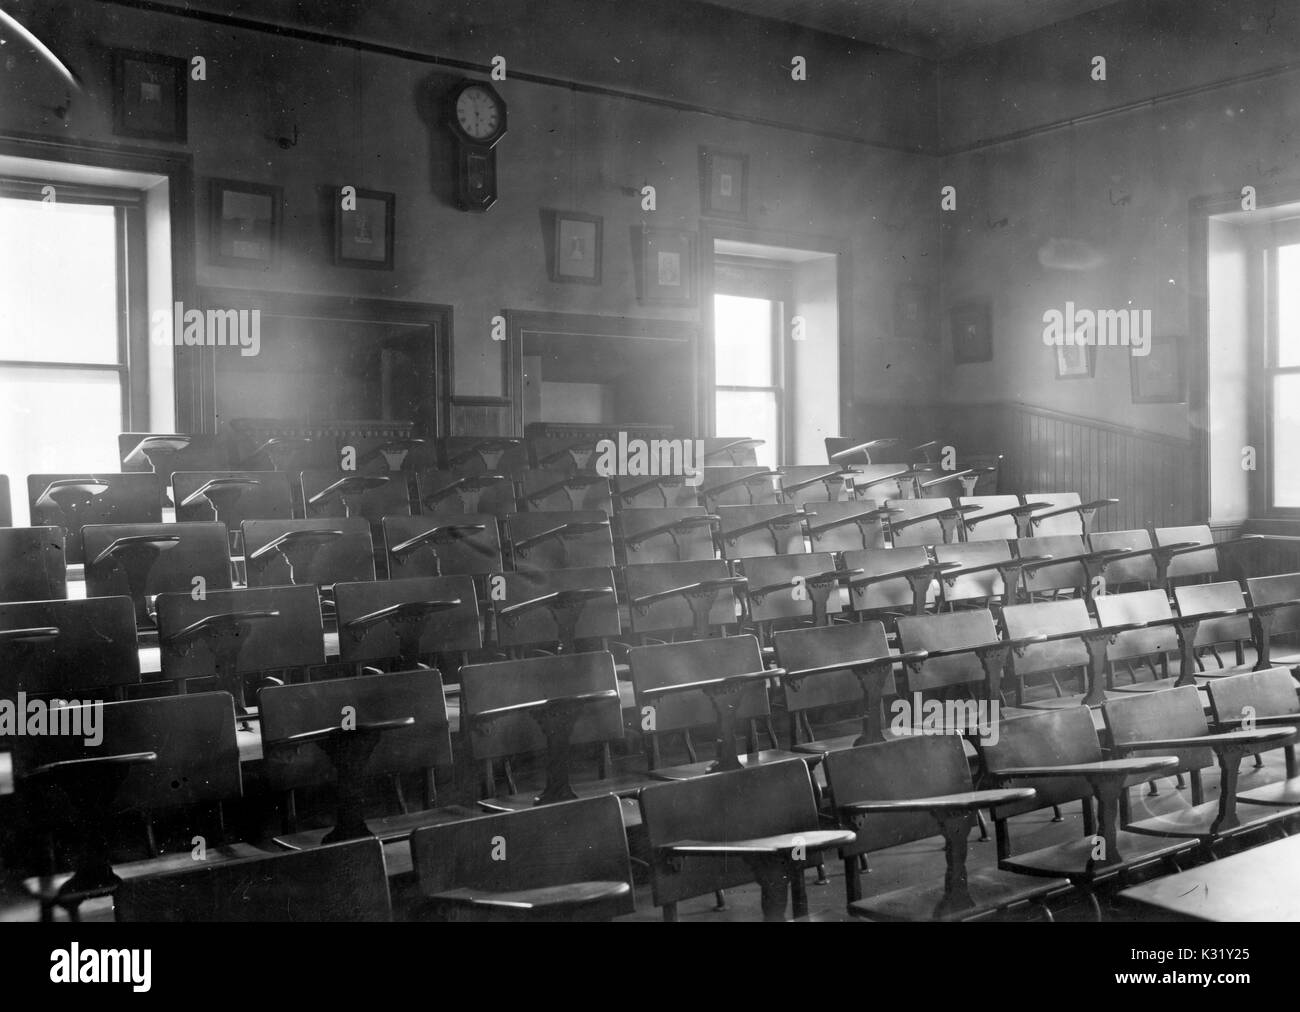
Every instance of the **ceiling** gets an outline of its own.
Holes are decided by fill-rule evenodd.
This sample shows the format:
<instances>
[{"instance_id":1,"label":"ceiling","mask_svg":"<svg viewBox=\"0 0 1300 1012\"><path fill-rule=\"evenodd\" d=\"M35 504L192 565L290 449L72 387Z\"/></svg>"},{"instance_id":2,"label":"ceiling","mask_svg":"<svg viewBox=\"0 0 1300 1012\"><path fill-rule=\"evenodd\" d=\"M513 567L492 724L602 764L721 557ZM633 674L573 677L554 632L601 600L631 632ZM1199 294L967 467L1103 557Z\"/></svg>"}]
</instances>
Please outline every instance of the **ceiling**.
<instances>
[{"instance_id":1,"label":"ceiling","mask_svg":"<svg viewBox=\"0 0 1300 1012\"><path fill-rule=\"evenodd\" d=\"M724 7L751 15L774 19L934 59L943 58L1040 28L1116 2L1116 0L705 0L711 5Z\"/></svg>"}]
</instances>

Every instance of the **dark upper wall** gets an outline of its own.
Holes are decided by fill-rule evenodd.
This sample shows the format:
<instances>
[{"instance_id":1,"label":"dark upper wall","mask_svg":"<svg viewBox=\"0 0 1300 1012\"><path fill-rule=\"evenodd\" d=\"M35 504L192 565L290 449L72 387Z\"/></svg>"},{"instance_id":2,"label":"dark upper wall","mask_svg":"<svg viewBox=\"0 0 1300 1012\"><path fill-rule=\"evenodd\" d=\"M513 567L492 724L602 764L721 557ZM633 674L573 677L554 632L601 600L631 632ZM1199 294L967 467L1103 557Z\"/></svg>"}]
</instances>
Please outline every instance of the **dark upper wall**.
<instances>
[{"instance_id":1,"label":"dark upper wall","mask_svg":"<svg viewBox=\"0 0 1300 1012\"><path fill-rule=\"evenodd\" d=\"M942 70L943 143L962 150L943 159L939 175L958 190L958 210L941 215L944 304L971 298L992 299L994 361L948 368L947 398L956 403L1018 401L1180 437L1207 423L1194 404L1132 404L1129 356L1120 348L1099 349L1096 379L1057 381L1052 350L1042 345L1043 313L1070 300L1079 308L1150 308L1157 338L1190 334L1190 290L1196 280L1189 262L1189 202L1197 197L1296 179L1300 172L1296 127L1300 100L1291 71L1222 87L1201 87L1229 77L1282 68L1300 49L1300 23L1295 5L1246 2L1137 2L1117 6L974 53ZM1106 255L1105 262L1091 271L1060 271L1041 267L1036 251L1048 237L1066 235L1087 239ZM1089 80L1091 56L1106 55L1108 79L1104 84ZM1068 117L1085 117L1071 128L1037 129ZM1140 104L1111 116L1098 112L1128 103ZM1027 132L1017 139L988 143L1017 131Z\"/></svg>"},{"instance_id":2,"label":"dark upper wall","mask_svg":"<svg viewBox=\"0 0 1300 1012\"><path fill-rule=\"evenodd\" d=\"M190 83L189 145L198 179L197 281L204 285L356 295L448 303L455 311L455 393L498 395L501 348L489 340L489 318L506 307L698 320L699 312L640 307L634 298L629 227L642 222L694 229L700 225L698 145L749 152L751 224L756 228L843 238L854 256L851 340L858 396L896 400L919 396L933 381L932 355L891 341L892 291L903 280L937 286L937 243L930 197L936 185L933 158L622 97L514 79L498 85L510 107L510 131L499 147L501 202L484 215L463 214L450 203L446 128L430 123L430 107L464 72L410 59L299 40L111 3L23 1L10 9L58 50L86 81L65 123L50 109L63 101L64 88L30 57L0 64L0 131L111 143L111 48L124 47L207 58L208 81ZM860 81L875 72L875 54L812 53L806 98L773 99L764 66L790 49L759 21L760 38L740 36L734 19L702 22L690 8L635 4L635 19L616 4L484 4L447 5L423 28L367 20L360 34L479 63L503 51L511 69L597 79L653 94L667 94L811 124L856 123L908 148L930 129L931 93L914 87L916 61L903 58L909 74L876 77L882 95L864 102ZM213 266L206 254L206 177L268 182L284 186L286 210L281 267L266 275ZM397 193L396 269L390 272L333 267L322 189L347 183ZM556 285L547 280L539 214L547 206L604 214L604 285ZM643 216L636 190L647 181L658 187L658 212ZM301 142L284 151L272 139L297 124ZM821 60L839 67L837 85L819 85ZM632 53L627 79L612 57ZM570 20L598 24L574 36Z\"/></svg>"}]
</instances>

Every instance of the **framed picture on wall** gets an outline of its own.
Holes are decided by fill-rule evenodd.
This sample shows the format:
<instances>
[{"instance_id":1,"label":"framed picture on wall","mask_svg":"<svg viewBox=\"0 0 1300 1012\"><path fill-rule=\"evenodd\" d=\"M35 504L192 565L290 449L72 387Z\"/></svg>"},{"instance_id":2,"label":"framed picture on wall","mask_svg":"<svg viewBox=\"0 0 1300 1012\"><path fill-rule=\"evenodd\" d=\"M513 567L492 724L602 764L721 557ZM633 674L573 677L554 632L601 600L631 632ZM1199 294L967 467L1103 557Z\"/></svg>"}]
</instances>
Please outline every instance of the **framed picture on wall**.
<instances>
[{"instance_id":1,"label":"framed picture on wall","mask_svg":"<svg viewBox=\"0 0 1300 1012\"><path fill-rule=\"evenodd\" d=\"M1062 344L1054 348L1056 363L1056 376L1057 380L1089 378L1095 376L1095 349L1092 345Z\"/></svg>"},{"instance_id":2,"label":"framed picture on wall","mask_svg":"<svg viewBox=\"0 0 1300 1012\"><path fill-rule=\"evenodd\" d=\"M1130 355L1131 386L1133 403L1183 403L1186 399L1185 360L1185 340L1179 336L1151 337L1149 347L1149 354L1144 356Z\"/></svg>"},{"instance_id":3,"label":"framed picture on wall","mask_svg":"<svg viewBox=\"0 0 1300 1012\"><path fill-rule=\"evenodd\" d=\"M748 156L744 154L719 151L702 147L700 151L701 201L702 213L709 216L722 216L740 218L747 218Z\"/></svg>"},{"instance_id":4,"label":"framed picture on wall","mask_svg":"<svg viewBox=\"0 0 1300 1012\"><path fill-rule=\"evenodd\" d=\"M910 342L925 340L933 340L933 335L927 324L927 298L924 286L910 282L897 285L894 292L893 319L895 340Z\"/></svg>"},{"instance_id":5,"label":"framed picture on wall","mask_svg":"<svg viewBox=\"0 0 1300 1012\"><path fill-rule=\"evenodd\" d=\"M697 235L692 232L633 225L633 248L638 298L642 303L684 306L695 305L697 300Z\"/></svg>"},{"instance_id":6,"label":"framed picture on wall","mask_svg":"<svg viewBox=\"0 0 1300 1012\"><path fill-rule=\"evenodd\" d=\"M334 212L334 264L344 266L391 270L394 265L394 241L395 197L394 193L357 189L347 193L351 188L340 187L335 189Z\"/></svg>"},{"instance_id":7,"label":"framed picture on wall","mask_svg":"<svg viewBox=\"0 0 1300 1012\"><path fill-rule=\"evenodd\" d=\"M551 281L600 285L602 280L603 242L603 219L599 216L569 211L550 211L547 235L547 258L548 274Z\"/></svg>"},{"instance_id":8,"label":"framed picture on wall","mask_svg":"<svg viewBox=\"0 0 1300 1012\"><path fill-rule=\"evenodd\" d=\"M950 317L954 359L957 364L978 363L992 360L991 314L989 304L985 299L957 304L950 309Z\"/></svg>"},{"instance_id":9,"label":"framed picture on wall","mask_svg":"<svg viewBox=\"0 0 1300 1012\"><path fill-rule=\"evenodd\" d=\"M113 52L113 104L114 120L113 131L115 135L184 143L187 139L187 95L188 65L184 59L169 56L132 51L118 50Z\"/></svg>"},{"instance_id":10,"label":"framed picture on wall","mask_svg":"<svg viewBox=\"0 0 1300 1012\"><path fill-rule=\"evenodd\" d=\"M282 190L279 186L214 179L210 188L210 259L215 264L233 267L271 269L277 264L282 216Z\"/></svg>"}]
</instances>

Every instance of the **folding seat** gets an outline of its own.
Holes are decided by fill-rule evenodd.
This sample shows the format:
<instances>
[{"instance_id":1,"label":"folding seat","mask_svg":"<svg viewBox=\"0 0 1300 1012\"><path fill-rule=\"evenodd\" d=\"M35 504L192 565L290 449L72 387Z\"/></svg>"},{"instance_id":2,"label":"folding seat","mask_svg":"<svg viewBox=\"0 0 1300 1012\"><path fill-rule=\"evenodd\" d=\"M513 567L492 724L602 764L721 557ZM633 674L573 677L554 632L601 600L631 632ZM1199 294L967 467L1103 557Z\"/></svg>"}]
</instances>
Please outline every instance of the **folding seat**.
<instances>
[{"instance_id":1,"label":"folding seat","mask_svg":"<svg viewBox=\"0 0 1300 1012\"><path fill-rule=\"evenodd\" d=\"M716 515L707 514L702 506L689 506L670 508L625 508L615 517L616 547L621 563L632 565L665 562L699 561L716 557L714 534L721 522Z\"/></svg>"},{"instance_id":2,"label":"folding seat","mask_svg":"<svg viewBox=\"0 0 1300 1012\"><path fill-rule=\"evenodd\" d=\"M1035 789L1026 787L974 790L969 765L959 741L951 735L919 735L829 753L825 767L832 807L844 828L855 830L855 841L839 850L844 862L849 914L882 921L967 920L999 914L1032 902L1045 908L1046 899L1069 890L1069 883L1063 879L1033 877L995 869L967 872L967 841L981 811L1035 801ZM862 897L859 857L936 836L944 838L945 871L942 886L932 879Z\"/></svg>"},{"instance_id":3,"label":"folding seat","mask_svg":"<svg viewBox=\"0 0 1300 1012\"><path fill-rule=\"evenodd\" d=\"M1097 499L1084 503L1077 492L1037 492L1023 496L1025 502L1040 502L1046 504L1032 511L1030 533L1033 537L1056 536L1089 536L1097 509L1117 504L1121 500L1110 498Z\"/></svg>"},{"instance_id":4,"label":"folding seat","mask_svg":"<svg viewBox=\"0 0 1300 1012\"><path fill-rule=\"evenodd\" d=\"M564 471L525 469L518 474L520 492L519 499L528 512L600 510L608 516L613 513L610 485L606 478L590 474L575 473L571 474Z\"/></svg>"},{"instance_id":5,"label":"folding seat","mask_svg":"<svg viewBox=\"0 0 1300 1012\"><path fill-rule=\"evenodd\" d=\"M852 843L856 835L848 830L822 829L808 767L801 761L784 761L644 788L639 797L650 853L650 872L654 904L662 908L664 921L677 921L679 902L749 882L759 883L764 921L783 921L788 907L796 919L808 915L804 872L824 853Z\"/></svg>"},{"instance_id":6,"label":"folding seat","mask_svg":"<svg viewBox=\"0 0 1300 1012\"><path fill-rule=\"evenodd\" d=\"M1131 832L1163 838L1187 838L1195 840L1208 850L1222 839L1272 824L1296 814L1297 808L1250 805L1240 809L1237 804L1237 786L1240 761L1248 755L1294 744L1300 724L1211 733L1200 694L1194 686L1186 685L1162 691L1108 700L1102 707L1111 754L1119 758L1157 753L1175 756L1178 764L1167 773L1190 772L1193 783L1192 806L1134 821L1125 811L1125 828ZM1218 801L1201 801L1200 770L1216 762L1220 773Z\"/></svg>"},{"instance_id":7,"label":"folding seat","mask_svg":"<svg viewBox=\"0 0 1300 1012\"><path fill-rule=\"evenodd\" d=\"M28 476L28 493L31 521L33 527L58 526L66 532L65 554L68 564L79 564L85 560L81 530L88 524L139 524L162 523L162 500L157 480L151 474L34 474Z\"/></svg>"},{"instance_id":8,"label":"folding seat","mask_svg":"<svg viewBox=\"0 0 1300 1012\"><path fill-rule=\"evenodd\" d=\"M912 477L920 498L950 498L956 496L974 496L977 484L984 475L984 469L966 468L959 470L946 470L934 465L914 465Z\"/></svg>"},{"instance_id":9,"label":"folding seat","mask_svg":"<svg viewBox=\"0 0 1300 1012\"><path fill-rule=\"evenodd\" d=\"M807 551L804 527L806 515L802 509L779 504L748 506L719 506L716 511L720 519L720 541L723 555L727 560L764 555L801 554Z\"/></svg>"},{"instance_id":10,"label":"folding seat","mask_svg":"<svg viewBox=\"0 0 1300 1012\"><path fill-rule=\"evenodd\" d=\"M764 440L748 438L718 437L705 437L703 441L703 464L710 466L756 466L756 449L766 444Z\"/></svg>"},{"instance_id":11,"label":"folding seat","mask_svg":"<svg viewBox=\"0 0 1300 1012\"><path fill-rule=\"evenodd\" d=\"M394 670L411 670L441 654L460 654L463 665L469 653L482 647L482 634L475 587L471 576L447 575L335 584L334 590L338 631L339 659L342 663L357 666L383 662L396 666Z\"/></svg>"},{"instance_id":12,"label":"folding seat","mask_svg":"<svg viewBox=\"0 0 1300 1012\"><path fill-rule=\"evenodd\" d=\"M419 890L425 901L422 917L455 921L604 921L636 910L628 851L617 799L603 796L477 818L419 830L412 836L411 849Z\"/></svg>"},{"instance_id":13,"label":"folding seat","mask_svg":"<svg viewBox=\"0 0 1300 1012\"><path fill-rule=\"evenodd\" d=\"M153 600L159 594L171 591L189 594L230 589L232 585L228 531L224 524L213 522L88 525L83 530L87 597L128 596L134 601L139 627L152 627Z\"/></svg>"},{"instance_id":14,"label":"folding seat","mask_svg":"<svg viewBox=\"0 0 1300 1012\"><path fill-rule=\"evenodd\" d=\"M189 818L211 844L205 845L206 860L212 863L260 853L246 844L225 845L221 803L242 796L242 784L230 696L222 692L105 703L76 703L50 710L51 725L84 730L98 724L94 739L77 734L31 735L15 738L14 767L17 792L32 825L43 838L68 844L73 854L71 876L47 865L44 876L27 881L28 889L39 896L43 920L52 919L55 907L64 908L75 920L81 903L112 894L123 881L180 866L194 866L190 832L185 832L181 851L160 859L152 843L151 817L197 806L207 810ZM112 821L124 812L144 817L151 859L115 864L111 840Z\"/></svg>"},{"instance_id":15,"label":"folding seat","mask_svg":"<svg viewBox=\"0 0 1300 1012\"><path fill-rule=\"evenodd\" d=\"M1063 595L1092 596L1092 577L1100 576L1104 561L1109 556L1102 553L1089 553L1082 536L1046 534L1014 541L1016 554L1021 557L1042 556L1051 561L1028 564L1022 567L1022 584L1029 601L1045 597L1053 599Z\"/></svg>"},{"instance_id":16,"label":"folding seat","mask_svg":"<svg viewBox=\"0 0 1300 1012\"><path fill-rule=\"evenodd\" d=\"M515 482L503 472L426 470L416 473L417 501L423 514L461 513L487 513L502 517L517 510Z\"/></svg>"},{"instance_id":17,"label":"folding seat","mask_svg":"<svg viewBox=\"0 0 1300 1012\"><path fill-rule=\"evenodd\" d=\"M701 560L691 562L630 565L624 569L630 631L640 639L686 634L695 639L704 639L739 622L739 597L746 583L745 578L733 576L726 563L720 560Z\"/></svg>"},{"instance_id":18,"label":"folding seat","mask_svg":"<svg viewBox=\"0 0 1300 1012\"><path fill-rule=\"evenodd\" d=\"M1233 581L1177 586L1172 589L1179 616L1205 616L1197 627L1193 647L1197 654L1198 673L1206 679L1249 670L1255 659L1247 657L1245 646L1253 642L1252 609L1248 606L1240 584ZM1224 645L1233 649L1232 663L1226 663L1219 651ZM1211 654L1217 663L1217 669L1206 665L1205 653Z\"/></svg>"},{"instance_id":19,"label":"folding seat","mask_svg":"<svg viewBox=\"0 0 1300 1012\"><path fill-rule=\"evenodd\" d=\"M384 516L410 516L411 510L407 472L361 473L309 470L301 473L301 488L308 518L334 517L362 517L376 529Z\"/></svg>"},{"instance_id":20,"label":"folding seat","mask_svg":"<svg viewBox=\"0 0 1300 1012\"><path fill-rule=\"evenodd\" d=\"M850 480L855 496L860 499L869 499L877 501L920 498L917 482L917 472L905 465L884 464L880 465L851 465L852 476Z\"/></svg>"},{"instance_id":21,"label":"folding seat","mask_svg":"<svg viewBox=\"0 0 1300 1012\"><path fill-rule=\"evenodd\" d=\"M246 683L253 676L273 684L285 672L306 673L307 669L326 663L320 598L312 585L209 591L198 600L189 592L160 594L156 603L162 679L173 682L178 692L184 694L191 679L213 677L219 689L231 695L241 730L247 730Z\"/></svg>"},{"instance_id":22,"label":"folding seat","mask_svg":"<svg viewBox=\"0 0 1300 1012\"><path fill-rule=\"evenodd\" d=\"M269 854L210 865L206 864L128 880L118 890L115 900L116 919L121 922L174 923L207 922L261 923L386 922L393 916L383 849L379 841L362 839L295 853Z\"/></svg>"},{"instance_id":23,"label":"folding seat","mask_svg":"<svg viewBox=\"0 0 1300 1012\"><path fill-rule=\"evenodd\" d=\"M974 507L953 507L947 499L900 499L887 501L884 506L890 511L886 514L891 544L894 548L953 543L961 539L963 511L970 512Z\"/></svg>"},{"instance_id":24,"label":"folding seat","mask_svg":"<svg viewBox=\"0 0 1300 1012\"><path fill-rule=\"evenodd\" d=\"M699 503L697 484L691 484L686 475L634 476L610 476L613 504L616 511L641 508L695 508Z\"/></svg>"},{"instance_id":25,"label":"folding seat","mask_svg":"<svg viewBox=\"0 0 1300 1012\"><path fill-rule=\"evenodd\" d=\"M67 598L67 577L65 557L65 535L63 529L49 526L30 528L0 527L0 602L35 601Z\"/></svg>"},{"instance_id":26,"label":"folding seat","mask_svg":"<svg viewBox=\"0 0 1300 1012\"><path fill-rule=\"evenodd\" d=\"M892 507L877 507L872 500L853 500L844 502L812 502L804 505L809 539L814 552L838 552L886 547L885 522L892 513Z\"/></svg>"},{"instance_id":27,"label":"folding seat","mask_svg":"<svg viewBox=\"0 0 1300 1012\"><path fill-rule=\"evenodd\" d=\"M154 433L120 433L118 437L119 454L124 472L153 472L165 481L175 471L226 470L235 465L230 444L225 437L206 434Z\"/></svg>"},{"instance_id":28,"label":"folding seat","mask_svg":"<svg viewBox=\"0 0 1300 1012\"><path fill-rule=\"evenodd\" d=\"M1096 889L1138 869L1157 863L1169 863L1196 848L1196 841L1154 837L1136 831L1138 823L1120 824L1120 799L1129 784L1172 773L1180 760L1171 753L1119 759L1105 758L1089 707L1031 712L1001 722L997 740L983 739L979 745L987 785L996 788L1032 788L1035 798L1001 805L993 810L999 870L1052 879L1064 878L1087 895L1098 918L1102 912L1095 896ZM1075 801L1082 802L1083 832L1078 838L1017 853L1012 840L1016 817L1054 806L1058 807Z\"/></svg>"},{"instance_id":29,"label":"folding seat","mask_svg":"<svg viewBox=\"0 0 1300 1012\"><path fill-rule=\"evenodd\" d=\"M528 466L527 450L523 439L516 437L484 436L465 435L444 437L439 440L440 465L443 470L467 474L489 472L502 472L508 474Z\"/></svg>"},{"instance_id":30,"label":"folding seat","mask_svg":"<svg viewBox=\"0 0 1300 1012\"><path fill-rule=\"evenodd\" d=\"M1005 606L1017 603L1021 596L1022 573L1025 566L1046 561L1045 556L1013 557L1008 541L990 540L966 543L935 545L934 552L936 562L941 564L955 563L956 567L947 569L938 576L942 603L951 607L958 604L984 606L994 603Z\"/></svg>"},{"instance_id":31,"label":"folding seat","mask_svg":"<svg viewBox=\"0 0 1300 1012\"><path fill-rule=\"evenodd\" d=\"M682 779L775 762L798 754L777 748L760 751L757 746L757 722L768 722L770 715L767 681L781 675L780 669L764 670L756 637L745 635L634 647L629 650L628 657L642 731L648 738L651 775L659 779ZM660 761L663 735L684 732L690 763L666 767ZM689 731L702 727L716 728L717 754L715 761L696 761ZM749 753L742 756L737 753L735 735L748 723Z\"/></svg>"},{"instance_id":32,"label":"folding seat","mask_svg":"<svg viewBox=\"0 0 1300 1012\"><path fill-rule=\"evenodd\" d=\"M514 569L539 571L596 566L611 567L615 564L610 522L607 514L598 510L508 514L504 519L504 533L509 546L509 558Z\"/></svg>"},{"instance_id":33,"label":"folding seat","mask_svg":"<svg viewBox=\"0 0 1300 1012\"><path fill-rule=\"evenodd\" d=\"M752 467L705 467L697 492L700 502L710 513L717 512L718 506L764 505L781 503L779 483L780 473L774 470Z\"/></svg>"},{"instance_id":34,"label":"folding seat","mask_svg":"<svg viewBox=\"0 0 1300 1012\"><path fill-rule=\"evenodd\" d=\"M617 597L612 573L609 567L575 567L552 571L528 570L495 574L489 577L489 595L494 617L494 642L498 648L516 653L528 647L561 653L572 653L581 641L602 640L619 636L621 629Z\"/></svg>"},{"instance_id":35,"label":"folding seat","mask_svg":"<svg viewBox=\"0 0 1300 1012\"><path fill-rule=\"evenodd\" d=\"M419 576L460 575L483 576L502 569L502 555L497 516L489 513L479 514L451 513L447 514L428 514L417 517L388 516L381 522L390 576L395 579Z\"/></svg>"},{"instance_id":36,"label":"folding seat","mask_svg":"<svg viewBox=\"0 0 1300 1012\"><path fill-rule=\"evenodd\" d=\"M292 519L292 500L288 473L275 471L205 471L201 472L177 472L171 475L177 522L214 521L224 523L228 529L236 532L244 519Z\"/></svg>"}]
</instances>

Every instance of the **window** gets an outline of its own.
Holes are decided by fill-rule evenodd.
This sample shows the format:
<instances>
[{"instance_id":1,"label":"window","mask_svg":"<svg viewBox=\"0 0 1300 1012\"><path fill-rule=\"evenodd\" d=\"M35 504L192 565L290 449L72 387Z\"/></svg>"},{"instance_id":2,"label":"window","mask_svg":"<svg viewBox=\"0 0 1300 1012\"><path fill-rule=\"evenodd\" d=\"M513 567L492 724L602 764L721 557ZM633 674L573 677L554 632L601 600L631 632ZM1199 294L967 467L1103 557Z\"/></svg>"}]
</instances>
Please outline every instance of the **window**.
<instances>
[{"instance_id":1,"label":"window","mask_svg":"<svg viewBox=\"0 0 1300 1012\"><path fill-rule=\"evenodd\" d=\"M135 191L89 188L60 183L51 190L41 182L0 180L0 331L0 472L10 475L13 489L22 489L27 474L49 471L118 470L115 434L145 421L145 357L148 334L144 308L143 211L141 195ZM15 491L16 507L24 497Z\"/></svg>"},{"instance_id":2,"label":"window","mask_svg":"<svg viewBox=\"0 0 1300 1012\"><path fill-rule=\"evenodd\" d=\"M772 468L782 461L787 425L784 394L785 380L785 305L789 302L789 273L778 270L738 266L720 257L716 268L714 306L715 434L720 437L750 437L765 441L756 451L758 464Z\"/></svg>"},{"instance_id":3,"label":"window","mask_svg":"<svg viewBox=\"0 0 1300 1012\"><path fill-rule=\"evenodd\" d=\"M1300 222L1279 222L1265 251L1268 335L1265 365L1265 395L1267 414L1269 511L1300 510L1300 435Z\"/></svg>"}]
</instances>

